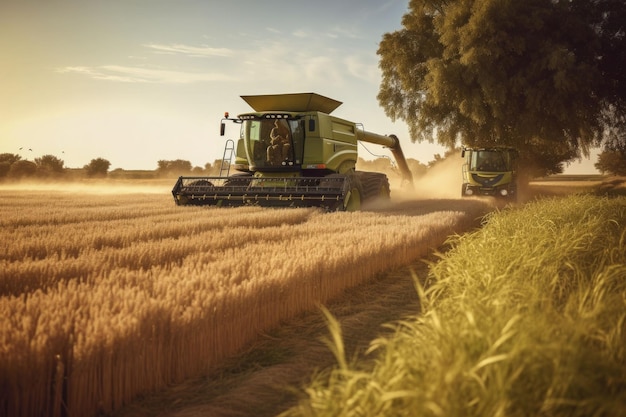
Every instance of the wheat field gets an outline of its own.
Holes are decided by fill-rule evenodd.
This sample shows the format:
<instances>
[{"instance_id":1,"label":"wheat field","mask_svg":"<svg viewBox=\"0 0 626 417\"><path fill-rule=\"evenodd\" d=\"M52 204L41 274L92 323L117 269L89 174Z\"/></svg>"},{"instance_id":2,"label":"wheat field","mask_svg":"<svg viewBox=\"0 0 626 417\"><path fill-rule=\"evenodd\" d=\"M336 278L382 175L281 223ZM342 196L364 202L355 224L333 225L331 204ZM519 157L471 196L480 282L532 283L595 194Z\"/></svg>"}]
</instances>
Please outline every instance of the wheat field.
<instances>
[{"instance_id":1,"label":"wheat field","mask_svg":"<svg viewBox=\"0 0 626 417\"><path fill-rule=\"evenodd\" d=\"M324 213L316 209L208 208L175 206L166 189L69 189L0 187L0 246L0 412L10 416L86 416L112 412L138 395L205 373L252 341L257 335L306 310L310 310L386 270L410 263L444 242L452 234L470 227L489 207L481 201L467 201L455 207L452 200L393 203L387 207L355 213Z\"/></svg>"}]
</instances>

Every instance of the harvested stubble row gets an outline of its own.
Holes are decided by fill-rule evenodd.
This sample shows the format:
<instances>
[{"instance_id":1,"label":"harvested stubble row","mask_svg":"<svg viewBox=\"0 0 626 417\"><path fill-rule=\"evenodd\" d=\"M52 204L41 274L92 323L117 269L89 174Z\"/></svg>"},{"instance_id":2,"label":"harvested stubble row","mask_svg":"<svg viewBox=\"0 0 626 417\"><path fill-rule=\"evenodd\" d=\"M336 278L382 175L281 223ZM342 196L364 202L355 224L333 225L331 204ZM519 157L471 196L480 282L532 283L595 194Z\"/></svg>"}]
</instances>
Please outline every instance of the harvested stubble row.
<instances>
[{"instance_id":1,"label":"harvested stubble row","mask_svg":"<svg viewBox=\"0 0 626 417\"><path fill-rule=\"evenodd\" d=\"M112 411L138 395L207 371L251 341L256 335L305 310L313 308L383 271L413 261L444 242L450 234L468 227L487 207L473 204L465 211L431 210L424 214L396 211L325 214L313 209L289 209L271 210L252 207L233 209L175 207L166 195L130 194L123 196L55 193L49 192L25 192L0 201L2 213L0 272L0 412L13 416L68 415L86 416Z\"/></svg>"}]
</instances>

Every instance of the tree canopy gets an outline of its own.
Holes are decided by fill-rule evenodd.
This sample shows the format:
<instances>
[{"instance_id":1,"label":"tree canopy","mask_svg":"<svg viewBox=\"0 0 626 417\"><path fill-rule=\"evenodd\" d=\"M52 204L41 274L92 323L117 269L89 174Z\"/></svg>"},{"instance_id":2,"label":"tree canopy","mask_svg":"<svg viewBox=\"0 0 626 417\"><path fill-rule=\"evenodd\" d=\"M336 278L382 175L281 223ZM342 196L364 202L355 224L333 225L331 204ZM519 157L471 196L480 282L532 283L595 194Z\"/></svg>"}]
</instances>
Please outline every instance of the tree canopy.
<instances>
[{"instance_id":1,"label":"tree canopy","mask_svg":"<svg viewBox=\"0 0 626 417\"><path fill-rule=\"evenodd\" d=\"M406 121L413 141L435 141L445 146L513 146L519 149L523 160L536 163L535 173L561 172L563 162L588 155L589 148L605 141L624 141L624 116L626 112L626 67L625 35L626 9L623 0L583 0L575 2L560 0L410 0L408 13L402 19L402 29L384 35L378 49L382 79L378 96L379 102L389 117Z\"/></svg>"},{"instance_id":2,"label":"tree canopy","mask_svg":"<svg viewBox=\"0 0 626 417\"><path fill-rule=\"evenodd\" d=\"M42 176L46 176L63 174L64 170L64 161L53 155L44 155L41 157L35 158L34 162L36 165L38 170Z\"/></svg>"},{"instance_id":3,"label":"tree canopy","mask_svg":"<svg viewBox=\"0 0 626 417\"><path fill-rule=\"evenodd\" d=\"M607 143L604 148L604 149L598 156L598 161L593 165L601 172L615 175L626 176L626 143L620 144Z\"/></svg>"},{"instance_id":4,"label":"tree canopy","mask_svg":"<svg viewBox=\"0 0 626 417\"><path fill-rule=\"evenodd\" d=\"M88 177L106 177L109 169L111 165L110 161L102 158L96 158L91 160L89 164L84 166L84 168Z\"/></svg>"},{"instance_id":5,"label":"tree canopy","mask_svg":"<svg viewBox=\"0 0 626 417\"><path fill-rule=\"evenodd\" d=\"M0 156L0 178L7 176L11 168L12 164L20 160L21 160L21 156L17 154L6 153L2 153Z\"/></svg>"},{"instance_id":6,"label":"tree canopy","mask_svg":"<svg viewBox=\"0 0 626 417\"><path fill-rule=\"evenodd\" d=\"M9 177L13 178L34 177L37 172L37 166L34 162L26 160L18 160L11 165L8 174Z\"/></svg>"},{"instance_id":7,"label":"tree canopy","mask_svg":"<svg viewBox=\"0 0 626 417\"><path fill-rule=\"evenodd\" d=\"M178 159L176 160L159 160L157 164L158 164L157 172L162 175L176 174L177 175L183 174L190 173L193 167L190 161Z\"/></svg>"}]
</instances>

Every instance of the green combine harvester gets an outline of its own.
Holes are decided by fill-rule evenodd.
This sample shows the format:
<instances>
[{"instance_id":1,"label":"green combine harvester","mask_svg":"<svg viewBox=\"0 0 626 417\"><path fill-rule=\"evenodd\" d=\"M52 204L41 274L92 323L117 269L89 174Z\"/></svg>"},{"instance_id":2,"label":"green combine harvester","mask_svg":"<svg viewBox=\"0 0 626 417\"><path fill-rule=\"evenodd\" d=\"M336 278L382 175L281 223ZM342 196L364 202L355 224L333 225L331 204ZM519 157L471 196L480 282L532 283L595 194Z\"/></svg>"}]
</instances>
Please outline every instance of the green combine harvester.
<instances>
[{"instance_id":1,"label":"green combine harvester","mask_svg":"<svg viewBox=\"0 0 626 417\"><path fill-rule=\"evenodd\" d=\"M226 121L240 125L240 132L236 147L233 140L227 140L220 176L212 177L179 177L172 191L176 205L203 205L228 206L257 205L271 207L321 207L329 211L358 211L362 204L376 200L390 198L389 180L384 173L355 171L358 141L381 145L390 149L396 160L404 182L412 186L412 177L398 139L395 135L386 136L365 131L355 123L329 115L343 103L314 93L297 93L291 94L240 96L255 110L230 119L228 112L222 120L220 132L224 136ZM233 151L236 160L230 165ZM231 166L236 172L230 173Z\"/></svg>"}]
</instances>

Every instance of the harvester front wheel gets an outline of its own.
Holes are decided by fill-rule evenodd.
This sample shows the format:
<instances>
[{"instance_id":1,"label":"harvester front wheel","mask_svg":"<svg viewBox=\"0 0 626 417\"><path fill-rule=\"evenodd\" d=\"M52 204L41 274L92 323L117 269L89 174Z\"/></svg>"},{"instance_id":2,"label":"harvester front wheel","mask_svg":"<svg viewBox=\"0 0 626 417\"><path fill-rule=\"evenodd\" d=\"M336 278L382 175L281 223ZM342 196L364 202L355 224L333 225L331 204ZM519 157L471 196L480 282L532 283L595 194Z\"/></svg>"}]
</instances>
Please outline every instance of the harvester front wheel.
<instances>
[{"instance_id":1,"label":"harvester front wheel","mask_svg":"<svg viewBox=\"0 0 626 417\"><path fill-rule=\"evenodd\" d=\"M467 193L467 184L462 184L461 195L461 197L465 197L467 196L466 191Z\"/></svg>"},{"instance_id":2,"label":"harvester front wheel","mask_svg":"<svg viewBox=\"0 0 626 417\"><path fill-rule=\"evenodd\" d=\"M224 183L225 186L235 186L244 187L249 185L253 175L246 173L237 173L227 177Z\"/></svg>"},{"instance_id":3,"label":"harvester front wheel","mask_svg":"<svg viewBox=\"0 0 626 417\"><path fill-rule=\"evenodd\" d=\"M362 193L360 181L358 179L355 175L349 175L346 180L348 181L348 192L345 199L344 204L344 211L358 211L361 209L362 197Z\"/></svg>"},{"instance_id":4,"label":"harvester front wheel","mask_svg":"<svg viewBox=\"0 0 626 417\"><path fill-rule=\"evenodd\" d=\"M177 205L193 205L196 201L193 196L195 194L201 195L207 187L211 187L214 185L212 183L206 180L197 180L187 183L186 182L183 186L182 177L181 177L174 191L175 201Z\"/></svg>"},{"instance_id":5,"label":"harvester front wheel","mask_svg":"<svg viewBox=\"0 0 626 417\"><path fill-rule=\"evenodd\" d=\"M362 203L365 204L378 201L388 201L390 198L390 190L388 178L385 174L374 172L370 172L356 171L355 174L360 182L361 198Z\"/></svg>"},{"instance_id":6,"label":"harvester front wheel","mask_svg":"<svg viewBox=\"0 0 626 417\"><path fill-rule=\"evenodd\" d=\"M354 173L350 174L332 174L320 179L319 186L323 189L327 189L335 194L341 195L343 199L342 201L337 201L338 205L333 205L332 210L339 211L357 211L361 209L361 204L363 196L363 191L360 180Z\"/></svg>"}]
</instances>

